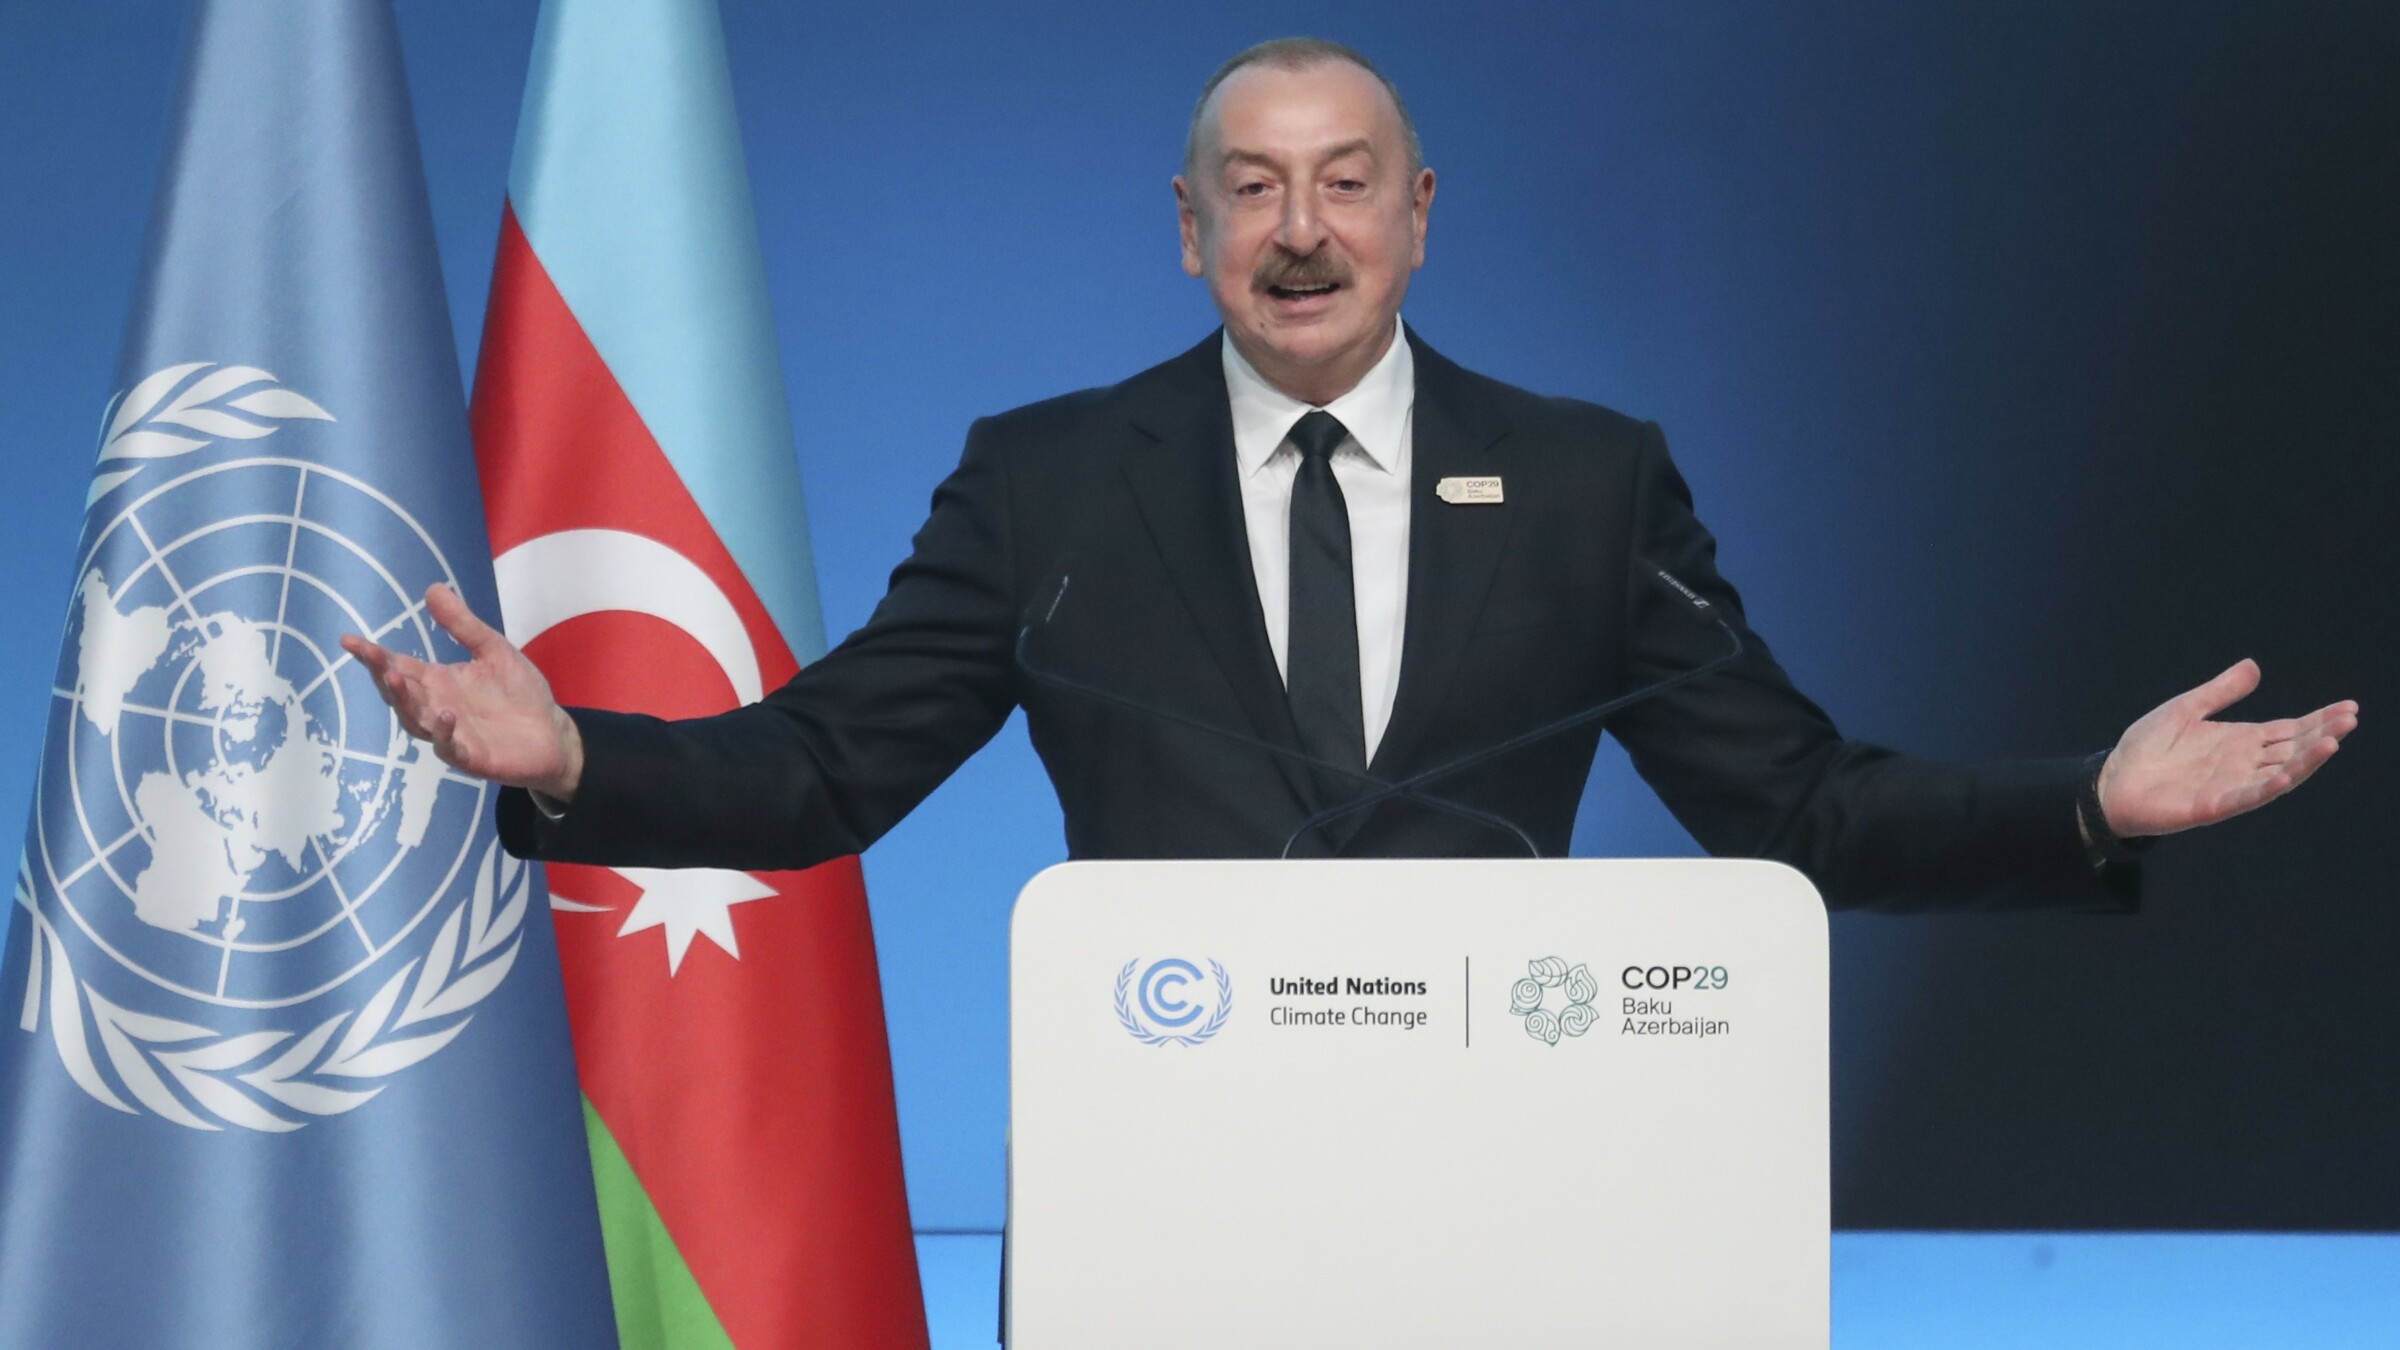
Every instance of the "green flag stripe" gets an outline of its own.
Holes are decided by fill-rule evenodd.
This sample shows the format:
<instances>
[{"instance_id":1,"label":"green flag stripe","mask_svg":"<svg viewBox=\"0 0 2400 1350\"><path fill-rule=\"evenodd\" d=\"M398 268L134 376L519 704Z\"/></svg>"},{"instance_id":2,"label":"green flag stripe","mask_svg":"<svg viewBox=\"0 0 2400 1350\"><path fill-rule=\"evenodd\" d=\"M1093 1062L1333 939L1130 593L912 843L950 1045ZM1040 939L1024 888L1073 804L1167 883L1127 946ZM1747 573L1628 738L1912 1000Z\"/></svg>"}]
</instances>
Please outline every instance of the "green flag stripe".
<instances>
[{"instance_id":1,"label":"green flag stripe","mask_svg":"<svg viewBox=\"0 0 2400 1350\"><path fill-rule=\"evenodd\" d=\"M621 1350L732 1350L733 1345L706 1300L630 1164L587 1097L584 1109L616 1320Z\"/></svg>"}]
</instances>

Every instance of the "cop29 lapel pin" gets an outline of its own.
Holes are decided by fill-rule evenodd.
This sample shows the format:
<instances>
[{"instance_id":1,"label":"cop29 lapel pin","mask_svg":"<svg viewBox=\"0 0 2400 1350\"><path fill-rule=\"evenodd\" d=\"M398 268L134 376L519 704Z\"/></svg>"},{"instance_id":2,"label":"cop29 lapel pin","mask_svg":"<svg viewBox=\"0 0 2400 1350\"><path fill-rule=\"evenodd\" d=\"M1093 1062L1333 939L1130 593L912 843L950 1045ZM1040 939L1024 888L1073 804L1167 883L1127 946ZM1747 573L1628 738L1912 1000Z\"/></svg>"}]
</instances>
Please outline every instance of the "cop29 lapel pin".
<instances>
[{"instance_id":1,"label":"cop29 lapel pin","mask_svg":"<svg viewBox=\"0 0 2400 1350\"><path fill-rule=\"evenodd\" d=\"M1435 494L1440 500L1453 505L1474 504L1500 504L1504 501L1503 480L1497 476L1473 477L1454 477L1441 478L1436 484Z\"/></svg>"}]
</instances>

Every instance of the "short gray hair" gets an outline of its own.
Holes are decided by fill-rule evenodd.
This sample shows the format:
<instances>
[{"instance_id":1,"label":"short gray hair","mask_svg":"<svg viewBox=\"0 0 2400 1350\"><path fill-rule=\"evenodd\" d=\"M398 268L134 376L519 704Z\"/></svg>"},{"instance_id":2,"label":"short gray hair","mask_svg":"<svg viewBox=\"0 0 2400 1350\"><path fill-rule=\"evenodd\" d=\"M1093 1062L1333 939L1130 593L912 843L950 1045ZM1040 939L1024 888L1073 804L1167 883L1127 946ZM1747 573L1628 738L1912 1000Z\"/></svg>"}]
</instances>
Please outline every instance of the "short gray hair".
<instances>
[{"instance_id":1,"label":"short gray hair","mask_svg":"<svg viewBox=\"0 0 2400 1350\"><path fill-rule=\"evenodd\" d=\"M1286 71L1300 71L1333 61L1347 62L1373 76L1383 87L1398 114L1403 131L1412 178L1425 167L1421 143L1411 117L1395 83L1361 53L1348 45L1325 39L1301 36L1273 39L1245 49L1221 65L1203 86L1189 123L1183 161L1184 172L1188 177L1196 166L1197 140L1207 105L1218 88L1237 71L1256 64Z\"/></svg>"}]
</instances>

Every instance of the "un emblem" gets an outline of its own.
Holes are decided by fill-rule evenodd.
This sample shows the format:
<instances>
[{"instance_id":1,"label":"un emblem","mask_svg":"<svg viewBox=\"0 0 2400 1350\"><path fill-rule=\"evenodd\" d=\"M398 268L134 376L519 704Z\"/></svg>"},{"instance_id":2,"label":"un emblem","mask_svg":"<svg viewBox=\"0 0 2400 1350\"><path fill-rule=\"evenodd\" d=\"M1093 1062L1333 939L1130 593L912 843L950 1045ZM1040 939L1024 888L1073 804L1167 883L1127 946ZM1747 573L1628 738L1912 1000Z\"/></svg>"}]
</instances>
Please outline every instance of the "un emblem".
<instances>
[{"instance_id":1,"label":"un emblem","mask_svg":"<svg viewBox=\"0 0 2400 1350\"><path fill-rule=\"evenodd\" d=\"M1115 1006L1118 1018L1127 1033L1146 1044L1200 1045L1220 1033L1233 1007L1233 990L1226 969L1214 959L1206 962L1210 975L1204 978L1198 965L1178 957L1153 961L1144 969L1138 957L1124 965L1115 983Z\"/></svg>"},{"instance_id":2,"label":"un emblem","mask_svg":"<svg viewBox=\"0 0 2400 1350\"><path fill-rule=\"evenodd\" d=\"M303 459L258 456L195 467L94 516L70 614L34 823L17 890L34 928L24 1026L46 1007L54 1044L74 1081L103 1104L198 1129L287 1130L364 1105L387 1078L441 1050L506 976L519 948L531 876L482 832L488 788L450 770L406 734L335 640L348 630L423 656L455 655L418 600L429 584L457 582L433 536L372 483ZM229 436L258 440L293 418L332 422L332 415L253 368L188 366L161 372L129 393L102 454L136 463L95 477L96 503L144 469ZM73 968L79 954L122 972L105 981Z\"/></svg>"}]
</instances>

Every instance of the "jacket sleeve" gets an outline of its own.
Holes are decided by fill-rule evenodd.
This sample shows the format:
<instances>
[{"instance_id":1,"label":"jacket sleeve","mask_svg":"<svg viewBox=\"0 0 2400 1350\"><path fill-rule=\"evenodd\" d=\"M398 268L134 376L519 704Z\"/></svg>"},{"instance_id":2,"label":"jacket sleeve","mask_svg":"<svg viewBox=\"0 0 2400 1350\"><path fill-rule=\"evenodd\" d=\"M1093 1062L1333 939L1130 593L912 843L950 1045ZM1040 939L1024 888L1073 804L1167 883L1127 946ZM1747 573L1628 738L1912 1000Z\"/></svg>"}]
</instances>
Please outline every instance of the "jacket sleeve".
<instances>
[{"instance_id":1,"label":"jacket sleeve","mask_svg":"<svg viewBox=\"0 0 2400 1350\"><path fill-rule=\"evenodd\" d=\"M635 713L570 709L584 742L585 766L576 795L561 816L550 818L521 789L504 791L498 808L502 840L518 856L605 865L795 869L862 850L881 836L997 732L1017 702L1012 643L1019 616L1007 472L987 420L970 429L962 462L936 491L930 515L867 625L759 702L717 716L671 722Z\"/></svg>"},{"instance_id":2,"label":"jacket sleeve","mask_svg":"<svg viewBox=\"0 0 2400 1350\"><path fill-rule=\"evenodd\" d=\"M2139 870L2131 865L2096 868L2078 831L2075 804L2086 762L2081 758L1971 766L1933 761L1842 738L1827 715L1796 689L1746 622L1737 592L1715 569L1715 541L1694 514L1692 500L1655 424L1644 424L1637 459L1625 687L1633 688L1705 662L1725 650L1723 633L1698 621L1650 581L1642 560L1662 566L1713 604L1744 641L1745 653L1729 667L1631 707L1610 724L1641 774L1695 839L1713 855L1765 858L1792 865L1814 881L1830 907L1893 910L2132 907L2138 897Z\"/></svg>"}]
</instances>

